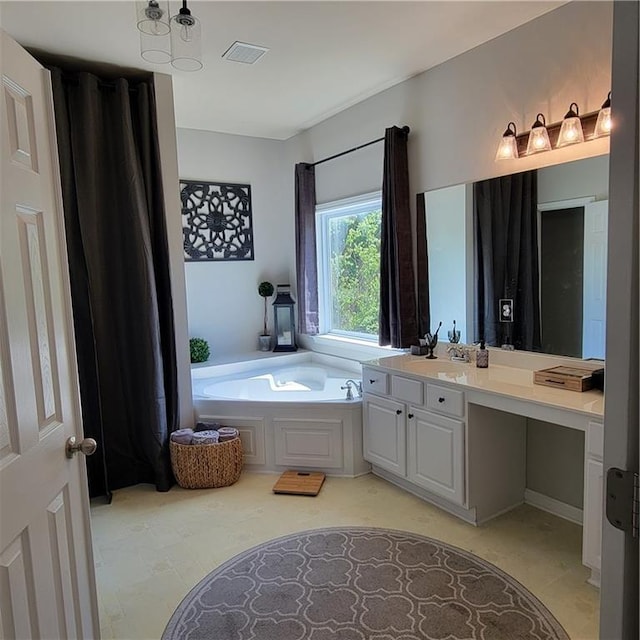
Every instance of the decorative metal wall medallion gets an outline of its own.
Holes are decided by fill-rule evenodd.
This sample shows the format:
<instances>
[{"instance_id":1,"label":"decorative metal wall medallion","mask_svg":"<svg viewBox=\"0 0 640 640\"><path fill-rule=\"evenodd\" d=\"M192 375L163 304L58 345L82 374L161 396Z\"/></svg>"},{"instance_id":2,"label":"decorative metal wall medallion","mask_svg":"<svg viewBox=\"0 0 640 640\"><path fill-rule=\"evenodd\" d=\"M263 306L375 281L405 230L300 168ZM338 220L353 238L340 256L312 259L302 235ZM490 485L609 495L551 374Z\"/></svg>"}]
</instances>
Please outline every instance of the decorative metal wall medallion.
<instances>
[{"instance_id":1,"label":"decorative metal wall medallion","mask_svg":"<svg viewBox=\"0 0 640 640\"><path fill-rule=\"evenodd\" d=\"M184 254L186 261L209 261L254 260L251 197L251 185L180 180Z\"/></svg>"}]
</instances>

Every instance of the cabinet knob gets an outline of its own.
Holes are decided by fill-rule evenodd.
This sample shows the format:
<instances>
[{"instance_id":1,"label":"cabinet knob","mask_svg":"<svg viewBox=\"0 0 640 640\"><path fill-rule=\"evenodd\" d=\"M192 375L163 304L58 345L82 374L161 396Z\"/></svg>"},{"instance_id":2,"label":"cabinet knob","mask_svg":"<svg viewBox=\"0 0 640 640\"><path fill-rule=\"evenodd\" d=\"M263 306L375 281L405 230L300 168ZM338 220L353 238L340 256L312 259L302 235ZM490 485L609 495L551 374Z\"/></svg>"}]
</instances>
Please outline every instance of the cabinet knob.
<instances>
[{"instance_id":1,"label":"cabinet knob","mask_svg":"<svg viewBox=\"0 0 640 640\"><path fill-rule=\"evenodd\" d=\"M443 403L445 402L445 398L443 397L439 397L438 400L439 403Z\"/></svg>"},{"instance_id":2,"label":"cabinet knob","mask_svg":"<svg viewBox=\"0 0 640 640\"><path fill-rule=\"evenodd\" d=\"M411 420L414 416L414 414L410 413L408 415L409 420L410 418Z\"/></svg>"},{"instance_id":3,"label":"cabinet knob","mask_svg":"<svg viewBox=\"0 0 640 640\"><path fill-rule=\"evenodd\" d=\"M376 381L376 379L369 379L369 383L372 384L374 384Z\"/></svg>"},{"instance_id":4,"label":"cabinet knob","mask_svg":"<svg viewBox=\"0 0 640 640\"><path fill-rule=\"evenodd\" d=\"M402 410L398 409L396 411L397 416L398 415L402 414Z\"/></svg>"}]
</instances>

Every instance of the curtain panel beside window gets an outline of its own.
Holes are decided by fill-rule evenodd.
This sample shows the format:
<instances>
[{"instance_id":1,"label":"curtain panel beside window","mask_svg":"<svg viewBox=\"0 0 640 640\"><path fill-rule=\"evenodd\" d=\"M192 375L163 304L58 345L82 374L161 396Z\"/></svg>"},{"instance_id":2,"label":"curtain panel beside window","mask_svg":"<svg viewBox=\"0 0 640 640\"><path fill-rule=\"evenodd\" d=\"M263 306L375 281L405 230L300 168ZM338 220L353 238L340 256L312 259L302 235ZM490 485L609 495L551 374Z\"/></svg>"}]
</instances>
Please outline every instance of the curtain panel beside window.
<instances>
[{"instance_id":1,"label":"curtain panel beside window","mask_svg":"<svg viewBox=\"0 0 640 640\"><path fill-rule=\"evenodd\" d=\"M318 310L318 285L316 235L316 210L315 167L307 163L298 163L295 167L295 210L296 256L298 319L298 332L315 336L318 332L319 323Z\"/></svg>"},{"instance_id":2,"label":"curtain panel beside window","mask_svg":"<svg viewBox=\"0 0 640 640\"><path fill-rule=\"evenodd\" d=\"M417 311L413 259L413 242L410 211L410 197L407 148L408 128L394 127L385 129L382 201L381 257L380 286L380 317L379 342L381 346L390 345L395 348L407 348L418 342L418 332Z\"/></svg>"}]
</instances>

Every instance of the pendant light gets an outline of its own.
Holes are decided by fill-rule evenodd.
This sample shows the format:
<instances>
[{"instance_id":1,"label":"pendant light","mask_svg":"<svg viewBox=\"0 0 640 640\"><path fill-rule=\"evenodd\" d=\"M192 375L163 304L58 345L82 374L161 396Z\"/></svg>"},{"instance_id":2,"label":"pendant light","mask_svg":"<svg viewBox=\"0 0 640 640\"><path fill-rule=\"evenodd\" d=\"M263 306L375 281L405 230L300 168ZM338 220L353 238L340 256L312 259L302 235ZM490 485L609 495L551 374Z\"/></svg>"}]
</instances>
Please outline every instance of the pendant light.
<instances>
[{"instance_id":1,"label":"pendant light","mask_svg":"<svg viewBox=\"0 0 640 640\"><path fill-rule=\"evenodd\" d=\"M169 11L168 1L152 0L137 2L137 26L140 32L140 49L142 58L149 62L160 64L171 62Z\"/></svg>"},{"instance_id":2,"label":"pendant light","mask_svg":"<svg viewBox=\"0 0 640 640\"><path fill-rule=\"evenodd\" d=\"M606 136L610 134L612 126L611 115L611 92L609 92L607 98L603 104L599 112L593 134L593 138L597 138Z\"/></svg>"},{"instance_id":3,"label":"pendant light","mask_svg":"<svg viewBox=\"0 0 640 640\"><path fill-rule=\"evenodd\" d=\"M153 0L137 2L137 11L138 19L137 26L140 31L151 36L159 36L168 35L170 30L169 19L169 9L167 1Z\"/></svg>"},{"instance_id":4,"label":"pendant light","mask_svg":"<svg viewBox=\"0 0 640 640\"><path fill-rule=\"evenodd\" d=\"M516 135L516 127L514 122L509 122L500 142L495 159L496 161L503 160L518 159L518 153Z\"/></svg>"},{"instance_id":5,"label":"pendant light","mask_svg":"<svg viewBox=\"0 0 640 640\"><path fill-rule=\"evenodd\" d=\"M551 150L551 146L548 133L546 126L546 119L542 113L538 113L530 131L527 147L527 155Z\"/></svg>"},{"instance_id":6,"label":"pendant light","mask_svg":"<svg viewBox=\"0 0 640 640\"><path fill-rule=\"evenodd\" d=\"M580 121L578 105L575 102L570 105L569 110L563 119L556 145L556 149L573 144L584 142L584 136L581 121Z\"/></svg>"},{"instance_id":7,"label":"pendant light","mask_svg":"<svg viewBox=\"0 0 640 640\"><path fill-rule=\"evenodd\" d=\"M177 14L171 18L170 26L171 50L172 57L171 62L176 69L187 71L197 71L203 67L201 60L201 33L200 22L187 7L187 0L183 0L182 6Z\"/></svg>"}]
</instances>

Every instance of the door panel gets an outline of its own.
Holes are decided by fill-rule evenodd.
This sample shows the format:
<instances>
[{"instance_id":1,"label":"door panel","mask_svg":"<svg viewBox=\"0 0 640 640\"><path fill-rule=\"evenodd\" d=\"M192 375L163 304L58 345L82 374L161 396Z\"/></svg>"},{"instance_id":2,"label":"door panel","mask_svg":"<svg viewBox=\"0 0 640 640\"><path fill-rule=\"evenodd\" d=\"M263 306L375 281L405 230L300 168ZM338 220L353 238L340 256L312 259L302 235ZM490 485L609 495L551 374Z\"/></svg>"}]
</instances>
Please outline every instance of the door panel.
<instances>
[{"instance_id":1,"label":"door panel","mask_svg":"<svg viewBox=\"0 0 640 640\"><path fill-rule=\"evenodd\" d=\"M97 604L91 544L85 462L82 456L67 460L64 445L69 436L82 437L64 234L48 72L2 31L0 118L2 177L0 220L0 433L0 601L3 638L99 638Z\"/></svg>"},{"instance_id":2,"label":"door panel","mask_svg":"<svg viewBox=\"0 0 640 640\"><path fill-rule=\"evenodd\" d=\"M375 465L402 476L406 476L406 436L405 405L388 399L371 396L366 396L363 403L364 415L364 459Z\"/></svg>"},{"instance_id":3,"label":"door panel","mask_svg":"<svg viewBox=\"0 0 640 640\"><path fill-rule=\"evenodd\" d=\"M411 417L408 421L408 478L420 486L457 504L464 504L464 422L443 417L411 407L410 412Z\"/></svg>"}]
</instances>

